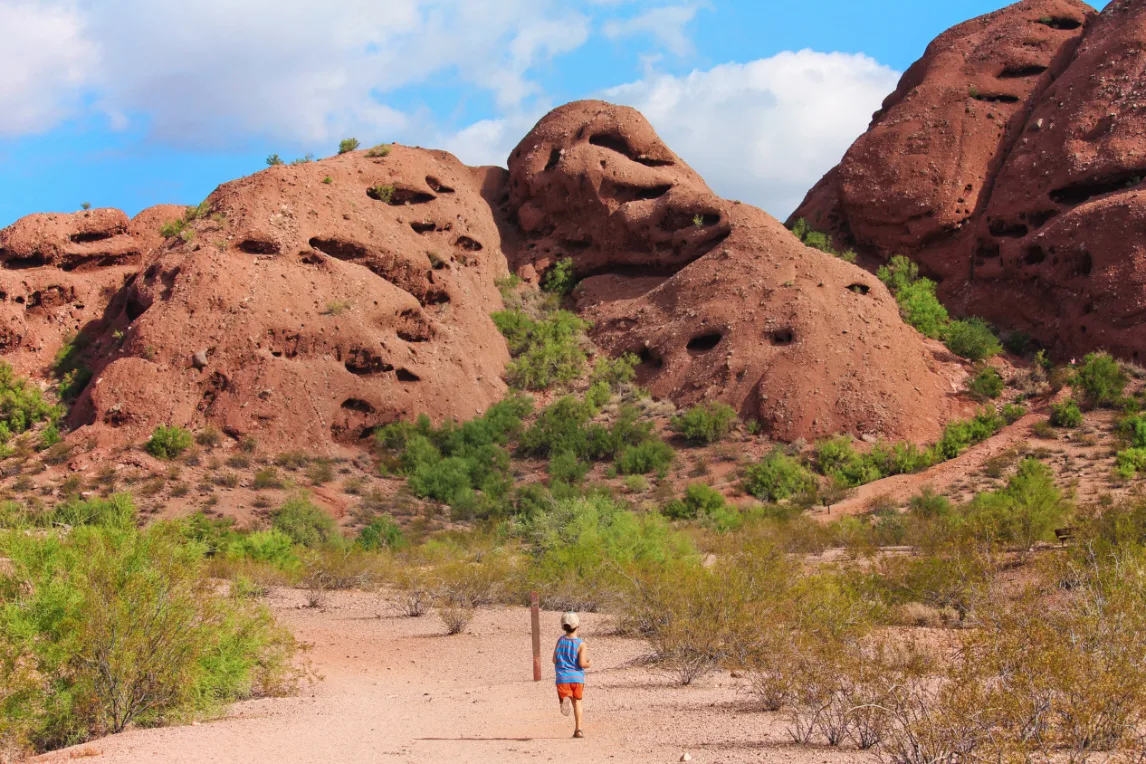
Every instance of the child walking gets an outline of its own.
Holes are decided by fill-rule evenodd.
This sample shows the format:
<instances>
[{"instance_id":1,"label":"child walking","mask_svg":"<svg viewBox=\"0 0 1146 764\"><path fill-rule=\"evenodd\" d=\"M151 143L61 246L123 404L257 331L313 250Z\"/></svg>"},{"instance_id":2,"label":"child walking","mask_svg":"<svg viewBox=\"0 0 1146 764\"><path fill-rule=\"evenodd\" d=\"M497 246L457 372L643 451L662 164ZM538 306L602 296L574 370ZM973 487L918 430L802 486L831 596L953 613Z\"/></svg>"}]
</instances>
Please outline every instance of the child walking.
<instances>
[{"instance_id":1,"label":"child walking","mask_svg":"<svg viewBox=\"0 0 1146 764\"><path fill-rule=\"evenodd\" d=\"M561 625L565 633L558 640L554 651L553 662L555 666L557 692L562 714L568 717L571 707L574 715L575 725L574 738L583 738L582 722L583 716L582 703L586 669L591 666L584 641L578 636L579 616L574 612L566 612L562 617Z\"/></svg>"}]
</instances>

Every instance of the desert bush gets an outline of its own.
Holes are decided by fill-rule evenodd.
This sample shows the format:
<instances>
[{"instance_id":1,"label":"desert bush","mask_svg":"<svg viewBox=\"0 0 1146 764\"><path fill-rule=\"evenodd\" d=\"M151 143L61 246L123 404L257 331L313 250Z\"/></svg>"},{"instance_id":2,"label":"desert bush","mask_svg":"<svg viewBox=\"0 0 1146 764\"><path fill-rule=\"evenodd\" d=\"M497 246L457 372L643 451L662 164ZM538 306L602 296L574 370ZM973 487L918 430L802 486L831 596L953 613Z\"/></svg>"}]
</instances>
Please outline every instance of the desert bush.
<instances>
[{"instance_id":1,"label":"desert bush","mask_svg":"<svg viewBox=\"0 0 1146 764\"><path fill-rule=\"evenodd\" d=\"M399 549L405 544L404 534L400 526L388 514L374 518L361 529L357 538L357 545L368 551L377 551L383 549Z\"/></svg>"},{"instance_id":2,"label":"desert bush","mask_svg":"<svg viewBox=\"0 0 1146 764\"><path fill-rule=\"evenodd\" d=\"M651 439L636 445L630 445L623 448L617 458L616 465L620 474L625 475L646 474L655 473L665 475L675 459L675 452L668 444L656 439Z\"/></svg>"},{"instance_id":3,"label":"desert bush","mask_svg":"<svg viewBox=\"0 0 1146 764\"><path fill-rule=\"evenodd\" d=\"M880 267L877 273L878 278L886 284L896 299L904 320L927 337L937 339L942 336L948 325L948 313L936 297L936 284L929 279L919 277L918 266L905 256L893 256L887 265Z\"/></svg>"},{"instance_id":4,"label":"desert bush","mask_svg":"<svg viewBox=\"0 0 1146 764\"><path fill-rule=\"evenodd\" d=\"M967 382L968 391L977 398L981 400L999 398L1005 386L1002 377L997 370L988 366L983 366Z\"/></svg>"},{"instance_id":5,"label":"desert bush","mask_svg":"<svg viewBox=\"0 0 1146 764\"><path fill-rule=\"evenodd\" d=\"M494 323L505 337L513 360L506 369L506 381L518 389L543 390L555 384L569 383L583 373L587 358L581 346L586 323L574 314L559 310L539 320L534 320L518 309L493 313Z\"/></svg>"},{"instance_id":6,"label":"desert bush","mask_svg":"<svg viewBox=\"0 0 1146 764\"><path fill-rule=\"evenodd\" d=\"M347 138L340 141L338 152L340 155L354 151L358 149L361 143L355 138Z\"/></svg>"},{"instance_id":7,"label":"desert bush","mask_svg":"<svg viewBox=\"0 0 1146 764\"><path fill-rule=\"evenodd\" d=\"M990 325L982 319L973 317L968 319L952 321L945 330L944 337L945 344L955 354L973 361L981 361L999 354L1002 350L1001 344Z\"/></svg>"},{"instance_id":8,"label":"desert bush","mask_svg":"<svg viewBox=\"0 0 1146 764\"><path fill-rule=\"evenodd\" d=\"M815 491L815 478L807 469L796 460L784 454L782 450L775 449L761 461L745 468L742 484L747 493L763 501L774 502Z\"/></svg>"},{"instance_id":9,"label":"desert bush","mask_svg":"<svg viewBox=\"0 0 1146 764\"><path fill-rule=\"evenodd\" d=\"M1061 428L1077 428L1083 423L1083 415L1076 403L1072 400L1068 400L1063 402L1051 405L1051 414L1049 420L1051 426Z\"/></svg>"},{"instance_id":10,"label":"desert bush","mask_svg":"<svg viewBox=\"0 0 1146 764\"><path fill-rule=\"evenodd\" d=\"M1028 411L1027 408L1019 404L1011 403L1007 403L1002 409L1001 413L1007 424L1013 424L1026 415Z\"/></svg>"},{"instance_id":11,"label":"desert bush","mask_svg":"<svg viewBox=\"0 0 1146 764\"><path fill-rule=\"evenodd\" d=\"M425 572L419 569L403 569L395 580L395 592L390 604L393 612L400 617L418 618L424 616L429 610L433 603L434 595L433 587Z\"/></svg>"},{"instance_id":12,"label":"desert bush","mask_svg":"<svg viewBox=\"0 0 1146 764\"><path fill-rule=\"evenodd\" d=\"M288 633L276 626L268 611L248 601L220 596L205 572L201 548L188 544L168 525L146 531L79 528L64 537L9 534L0 539L0 551L12 561L10 567L0 571L0 589L7 604L0 613L0 740L39 751L75 744L100 735L119 732L129 725L175 721L214 711L231 700L288 691L299 677L292 664L296 645Z\"/></svg>"},{"instance_id":13,"label":"desert bush","mask_svg":"<svg viewBox=\"0 0 1146 764\"><path fill-rule=\"evenodd\" d=\"M1076 372L1072 383L1080 390L1088 403L1093 406L1112 404L1115 400L1121 396L1128 382L1128 377L1120 364L1107 353L1100 352L1088 354Z\"/></svg>"},{"instance_id":14,"label":"desert bush","mask_svg":"<svg viewBox=\"0 0 1146 764\"><path fill-rule=\"evenodd\" d=\"M76 527L81 526L91 526L124 530L135 527L137 519L137 511L132 495L124 493L116 493L107 498L94 498L86 499L72 498L56 505L52 510L41 517L41 521L47 524Z\"/></svg>"},{"instance_id":15,"label":"desert bush","mask_svg":"<svg viewBox=\"0 0 1146 764\"><path fill-rule=\"evenodd\" d=\"M199 445L205 448L217 448L221 442L221 435L217 429L211 426L207 426L195 434L195 442Z\"/></svg>"},{"instance_id":16,"label":"desert bush","mask_svg":"<svg viewBox=\"0 0 1146 764\"><path fill-rule=\"evenodd\" d=\"M145 445L146 450L155 457L166 460L173 460L177 458L192 445L192 433L182 427L161 425L154 430L151 437Z\"/></svg>"},{"instance_id":17,"label":"desert bush","mask_svg":"<svg viewBox=\"0 0 1146 764\"><path fill-rule=\"evenodd\" d=\"M980 539L1015 544L1025 551L1039 541L1054 541L1054 530L1063 526L1071 508L1055 485L1053 470L1032 457L1024 460L1003 489L977 496L967 508L966 514L970 532Z\"/></svg>"},{"instance_id":18,"label":"desert bush","mask_svg":"<svg viewBox=\"0 0 1146 764\"><path fill-rule=\"evenodd\" d=\"M947 425L940 440L935 446L936 455L941 459L955 459L968 448L985 440L997 433L1005 425L1005 421L993 408L984 407L971 420L957 420Z\"/></svg>"},{"instance_id":19,"label":"desert bush","mask_svg":"<svg viewBox=\"0 0 1146 764\"><path fill-rule=\"evenodd\" d=\"M728 436L736 419L736 411L729 406L718 402L709 402L694 407L683 414L671 420L671 429L692 443L701 444L710 444L722 440Z\"/></svg>"},{"instance_id":20,"label":"desert bush","mask_svg":"<svg viewBox=\"0 0 1146 764\"><path fill-rule=\"evenodd\" d=\"M663 507L662 512L671 519L688 520L720 514L726 507L726 502L722 494L714 488L702 483L692 483L687 488L683 498L673 500Z\"/></svg>"},{"instance_id":21,"label":"desert bush","mask_svg":"<svg viewBox=\"0 0 1146 764\"><path fill-rule=\"evenodd\" d=\"M306 495L301 494L290 498L272 515L272 528L288 537L293 543L306 547L315 548L333 541L338 538L337 526L329 514L312 503Z\"/></svg>"},{"instance_id":22,"label":"desert bush","mask_svg":"<svg viewBox=\"0 0 1146 764\"><path fill-rule=\"evenodd\" d=\"M292 537L280 530L273 529L237 535L228 542L224 556L230 561L249 561L269 566L280 571L293 571L298 569L301 564Z\"/></svg>"},{"instance_id":23,"label":"desert bush","mask_svg":"<svg viewBox=\"0 0 1146 764\"><path fill-rule=\"evenodd\" d=\"M590 385L601 383L607 386L611 391L615 391L635 380L635 368L639 362L638 357L630 352L617 357L600 356L596 360L590 376Z\"/></svg>"},{"instance_id":24,"label":"desert bush","mask_svg":"<svg viewBox=\"0 0 1146 764\"><path fill-rule=\"evenodd\" d=\"M574 264L571 258L565 258L558 261L545 275L542 281L542 288L546 291L561 295L567 295L571 293L576 285L576 280Z\"/></svg>"},{"instance_id":25,"label":"desert bush","mask_svg":"<svg viewBox=\"0 0 1146 764\"><path fill-rule=\"evenodd\" d=\"M881 449L874 449L868 454L861 454L855 450L850 436L839 436L819 442L816 446L814 456L817 471L832 479L835 484L844 487L855 487L881 479L891 472L894 456Z\"/></svg>"},{"instance_id":26,"label":"desert bush","mask_svg":"<svg viewBox=\"0 0 1146 764\"><path fill-rule=\"evenodd\" d=\"M805 219L801 218L796 221L791 229L793 234L804 244L837 257L849 263L855 263L858 255L852 250L838 251L833 247L830 235L813 229ZM694 217L694 225L703 226L704 222L703 215Z\"/></svg>"},{"instance_id":27,"label":"desert bush","mask_svg":"<svg viewBox=\"0 0 1146 764\"><path fill-rule=\"evenodd\" d=\"M392 151L392 144L380 144L371 148L366 151L366 157L371 158L383 158L388 156Z\"/></svg>"},{"instance_id":28,"label":"desert bush","mask_svg":"<svg viewBox=\"0 0 1146 764\"><path fill-rule=\"evenodd\" d=\"M5 362L0 362L0 443L7 442L11 436L23 433L39 422L55 423L63 413L61 409L48 403L44 398L39 388L29 382L27 378L17 375L11 366Z\"/></svg>"},{"instance_id":29,"label":"desert bush","mask_svg":"<svg viewBox=\"0 0 1146 764\"><path fill-rule=\"evenodd\" d=\"M330 461L322 458L311 463L306 472L307 479L314 485L319 486L332 481L334 478L334 468Z\"/></svg>"},{"instance_id":30,"label":"desert bush","mask_svg":"<svg viewBox=\"0 0 1146 764\"><path fill-rule=\"evenodd\" d=\"M1116 465L1115 470L1116 474L1125 479L1130 479L1141 472L1146 471L1146 448L1130 448L1118 452L1116 456Z\"/></svg>"},{"instance_id":31,"label":"desert bush","mask_svg":"<svg viewBox=\"0 0 1146 764\"><path fill-rule=\"evenodd\" d=\"M551 479L571 485L576 485L582 483L590 469L591 465L580 460L573 452L562 452L551 457L548 466L548 473Z\"/></svg>"},{"instance_id":32,"label":"desert bush","mask_svg":"<svg viewBox=\"0 0 1146 764\"><path fill-rule=\"evenodd\" d=\"M267 467L256 471L253 477L251 485L254 490L280 489L284 487L284 483L278 472L274 467Z\"/></svg>"}]
</instances>

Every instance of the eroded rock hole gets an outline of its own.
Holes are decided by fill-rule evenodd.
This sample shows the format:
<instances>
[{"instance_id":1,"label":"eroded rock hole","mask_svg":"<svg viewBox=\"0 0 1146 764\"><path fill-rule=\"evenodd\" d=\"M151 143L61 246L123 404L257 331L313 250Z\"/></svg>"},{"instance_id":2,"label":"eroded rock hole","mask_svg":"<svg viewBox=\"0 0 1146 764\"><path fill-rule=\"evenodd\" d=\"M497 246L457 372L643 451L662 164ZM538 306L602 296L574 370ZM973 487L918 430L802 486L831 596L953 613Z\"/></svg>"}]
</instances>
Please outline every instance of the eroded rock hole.
<instances>
[{"instance_id":1,"label":"eroded rock hole","mask_svg":"<svg viewBox=\"0 0 1146 764\"><path fill-rule=\"evenodd\" d=\"M860 283L855 283L848 286L846 290L862 295L868 295L870 292L870 286Z\"/></svg>"},{"instance_id":2,"label":"eroded rock hole","mask_svg":"<svg viewBox=\"0 0 1146 764\"><path fill-rule=\"evenodd\" d=\"M388 203L392 206L396 206L415 205L428 203L436 199L435 195L414 189L399 187L393 190Z\"/></svg>"},{"instance_id":3,"label":"eroded rock hole","mask_svg":"<svg viewBox=\"0 0 1146 764\"><path fill-rule=\"evenodd\" d=\"M562 150L559 148L553 148L550 153L548 160L543 171L547 172L553 170L558 164L562 156Z\"/></svg>"},{"instance_id":4,"label":"eroded rock hole","mask_svg":"<svg viewBox=\"0 0 1146 764\"><path fill-rule=\"evenodd\" d=\"M1053 29L1065 31L1075 30L1082 26L1082 22L1070 17L1051 17L1049 18L1040 18L1037 22Z\"/></svg>"},{"instance_id":5,"label":"eroded rock hole","mask_svg":"<svg viewBox=\"0 0 1146 764\"><path fill-rule=\"evenodd\" d=\"M613 132L595 134L589 138L590 144L602 147L620 154L633 161L651 167L670 166L674 164L671 160L658 159L642 155L636 151L621 134Z\"/></svg>"},{"instance_id":6,"label":"eroded rock hole","mask_svg":"<svg viewBox=\"0 0 1146 764\"><path fill-rule=\"evenodd\" d=\"M210 413L214 406L219 396L229 388L229 380L225 375L219 372L213 372L204 385L203 391L200 402L198 406L199 411L203 413Z\"/></svg>"},{"instance_id":7,"label":"eroded rock hole","mask_svg":"<svg viewBox=\"0 0 1146 764\"><path fill-rule=\"evenodd\" d=\"M414 221L410 223L411 228L418 234L424 234L434 232L437 227L436 223L429 221Z\"/></svg>"},{"instance_id":8,"label":"eroded rock hole","mask_svg":"<svg viewBox=\"0 0 1146 764\"><path fill-rule=\"evenodd\" d=\"M454 246L467 251L481 251L484 245L472 238L467 236L461 236L454 242Z\"/></svg>"},{"instance_id":9,"label":"eroded rock hole","mask_svg":"<svg viewBox=\"0 0 1146 764\"><path fill-rule=\"evenodd\" d=\"M687 344L686 349L691 353L706 353L714 349L719 345L723 338L723 333L719 332L708 332L694 337Z\"/></svg>"},{"instance_id":10,"label":"eroded rock hole","mask_svg":"<svg viewBox=\"0 0 1146 764\"><path fill-rule=\"evenodd\" d=\"M791 328L783 328L772 332L771 337L771 341L773 345L782 346L794 344L795 338L795 331Z\"/></svg>"},{"instance_id":11,"label":"eroded rock hole","mask_svg":"<svg viewBox=\"0 0 1146 764\"><path fill-rule=\"evenodd\" d=\"M443 289L430 289L426 291L425 296L420 302L424 305L440 305L450 303L450 295Z\"/></svg>"},{"instance_id":12,"label":"eroded rock hole","mask_svg":"<svg viewBox=\"0 0 1146 764\"><path fill-rule=\"evenodd\" d=\"M106 240L111 238L116 234L111 232L85 232L71 235L69 238L73 243L82 244Z\"/></svg>"},{"instance_id":13,"label":"eroded rock hole","mask_svg":"<svg viewBox=\"0 0 1146 764\"><path fill-rule=\"evenodd\" d=\"M976 256L981 259L989 259L999 257L1001 253L1000 245L996 242L985 240L980 241L976 250Z\"/></svg>"},{"instance_id":14,"label":"eroded rock hole","mask_svg":"<svg viewBox=\"0 0 1146 764\"><path fill-rule=\"evenodd\" d=\"M428 186L436 193L454 193L455 189L442 183L438 178L431 176L426 176L425 180Z\"/></svg>"},{"instance_id":15,"label":"eroded rock hole","mask_svg":"<svg viewBox=\"0 0 1146 764\"><path fill-rule=\"evenodd\" d=\"M41 254L37 252L28 257L20 258L5 258L3 265L5 269L14 270L22 270L43 267L47 265L47 259ZM0 256L5 254L2 250Z\"/></svg>"},{"instance_id":16,"label":"eroded rock hole","mask_svg":"<svg viewBox=\"0 0 1146 764\"><path fill-rule=\"evenodd\" d=\"M999 79L1018 79L1038 76L1047 71L1048 67L1043 65L1034 64L1032 65L1023 65L1009 66L1002 71L998 76Z\"/></svg>"},{"instance_id":17,"label":"eroded rock hole","mask_svg":"<svg viewBox=\"0 0 1146 764\"><path fill-rule=\"evenodd\" d=\"M991 220L988 227L991 235L996 236L1010 238L1021 238L1027 235L1029 230L1026 225L1019 223L1009 223L1003 220Z\"/></svg>"},{"instance_id":18,"label":"eroded rock hole","mask_svg":"<svg viewBox=\"0 0 1146 764\"><path fill-rule=\"evenodd\" d=\"M418 382L422 380L418 375L404 368L401 368L396 371L397 380L401 382Z\"/></svg>"},{"instance_id":19,"label":"eroded rock hole","mask_svg":"<svg viewBox=\"0 0 1146 764\"><path fill-rule=\"evenodd\" d=\"M383 360L379 354L368 349L357 348L350 350L344 365L347 371L358 376L370 376L392 371L394 367Z\"/></svg>"},{"instance_id":20,"label":"eroded rock hole","mask_svg":"<svg viewBox=\"0 0 1146 764\"><path fill-rule=\"evenodd\" d=\"M238 247L243 253L258 255L271 255L279 253L280 247L278 243L272 241L256 239L246 239L239 243Z\"/></svg>"},{"instance_id":21,"label":"eroded rock hole","mask_svg":"<svg viewBox=\"0 0 1146 764\"><path fill-rule=\"evenodd\" d=\"M673 188L673 184L663 184L652 186L642 186L634 184L615 182L608 182L602 185L601 193L603 197L615 200L623 204L640 201L650 201L663 197Z\"/></svg>"},{"instance_id":22,"label":"eroded rock hole","mask_svg":"<svg viewBox=\"0 0 1146 764\"><path fill-rule=\"evenodd\" d=\"M1085 277L1090 276L1093 270L1093 260L1092 255L1088 252L1083 252L1080 256L1076 270L1076 274Z\"/></svg>"},{"instance_id":23,"label":"eroded rock hole","mask_svg":"<svg viewBox=\"0 0 1146 764\"><path fill-rule=\"evenodd\" d=\"M398 337L405 342L414 343L428 342L433 337L433 328L431 322L420 312L413 309L406 309L398 317L399 324L397 330Z\"/></svg>"},{"instance_id":24,"label":"eroded rock hole","mask_svg":"<svg viewBox=\"0 0 1146 764\"><path fill-rule=\"evenodd\" d=\"M1067 186L1050 192L1050 198L1056 203L1073 206L1082 204L1096 197L1132 188L1142 183L1146 176L1146 168L1139 168L1120 172L1109 176L1089 180Z\"/></svg>"},{"instance_id":25,"label":"eroded rock hole","mask_svg":"<svg viewBox=\"0 0 1146 764\"><path fill-rule=\"evenodd\" d=\"M354 411L366 414L371 414L375 412L375 407L368 402L360 399L352 398L342 401L341 409Z\"/></svg>"},{"instance_id":26,"label":"eroded rock hole","mask_svg":"<svg viewBox=\"0 0 1146 764\"><path fill-rule=\"evenodd\" d=\"M1024 258L1024 262L1029 266L1037 265L1043 263L1046 259L1046 253L1042 247L1038 245L1033 245L1027 248Z\"/></svg>"},{"instance_id":27,"label":"eroded rock hole","mask_svg":"<svg viewBox=\"0 0 1146 764\"><path fill-rule=\"evenodd\" d=\"M309 244L313 249L326 255L341 260L353 260L365 258L368 254L366 247L343 240L316 237L309 240Z\"/></svg>"},{"instance_id":28,"label":"eroded rock hole","mask_svg":"<svg viewBox=\"0 0 1146 764\"><path fill-rule=\"evenodd\" d=\"M1010 104L1017 103L1020 99L1016 96L1008 94L978 93L972 95L973 99L978 101L992 103L1003 103Z\"/></svg>"},{"instance_id":29,"label":"eroded rock hole","mask_svg":"<svg viewBox=\"0 0 1146 764\"><path fill-rule=\"evenodd\" d=\"M1031 225L1036 229L1041 227L1058 214L1058 210L1043 210L1029 213L1028 218Z\"/></svg>"}]
</instances>

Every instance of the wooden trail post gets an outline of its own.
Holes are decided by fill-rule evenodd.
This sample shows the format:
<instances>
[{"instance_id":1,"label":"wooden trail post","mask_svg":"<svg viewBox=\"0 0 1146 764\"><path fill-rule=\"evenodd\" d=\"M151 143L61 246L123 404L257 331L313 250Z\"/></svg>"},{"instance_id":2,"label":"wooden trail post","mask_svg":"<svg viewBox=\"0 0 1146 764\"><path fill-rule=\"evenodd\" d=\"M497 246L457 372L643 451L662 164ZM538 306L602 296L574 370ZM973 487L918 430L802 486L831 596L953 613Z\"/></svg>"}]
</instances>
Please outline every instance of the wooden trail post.
<instances>
[{"instance_id":1,"label":"wooden trail post","mask_svg":"<svg viewBox=\"0 0 1146 764\"><path fill-rule=\"evenodd\" d=\"M539 608L539 595L537 591L532 591L530 595L531 611L532 648L533 664L533 680L536 682L542 680L541 663L540 619Z\"/></svg>"}]
</instances>

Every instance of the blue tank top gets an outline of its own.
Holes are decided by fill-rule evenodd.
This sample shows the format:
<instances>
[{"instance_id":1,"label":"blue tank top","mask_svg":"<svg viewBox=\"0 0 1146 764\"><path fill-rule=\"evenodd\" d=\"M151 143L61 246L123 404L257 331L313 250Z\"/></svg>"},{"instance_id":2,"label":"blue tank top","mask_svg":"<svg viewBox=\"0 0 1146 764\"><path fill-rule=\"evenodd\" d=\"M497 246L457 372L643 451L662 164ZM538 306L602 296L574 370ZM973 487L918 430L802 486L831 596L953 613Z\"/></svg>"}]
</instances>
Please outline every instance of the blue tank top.
<instances>
[{"instance_id":1,"label":"blue tank top","mask_svg":"<svg viewBox=\"0 0 1146 764\"><path fill-rule=\"evenodd\" d=\"M585 684L585 671L579 667L578 655L582 640L578 638L573 638L563 635L558 641L556 648L556 684L576 683Z\"/></svg>"}]
</instances>

